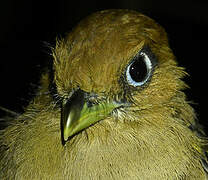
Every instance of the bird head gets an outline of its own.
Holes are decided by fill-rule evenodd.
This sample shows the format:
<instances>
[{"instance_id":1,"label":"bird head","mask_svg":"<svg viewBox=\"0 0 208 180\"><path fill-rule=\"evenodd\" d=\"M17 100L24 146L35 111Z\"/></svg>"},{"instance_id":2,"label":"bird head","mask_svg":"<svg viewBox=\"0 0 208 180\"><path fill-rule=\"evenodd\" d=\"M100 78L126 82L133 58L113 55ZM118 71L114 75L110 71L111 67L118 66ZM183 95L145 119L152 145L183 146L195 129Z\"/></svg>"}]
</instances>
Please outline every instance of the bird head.
<instances>
[{"instance_id":1,"label":"bird head","mask_svg":"<svg viewBox=\"0 0 208 180\"><path fill-rule=\"evenodd\" d=\"M57 44L53 51L54 61L54 81L59 95L62 99L61 125L62 129L62 135L64 142L75 135L101 121L109 120L128 121L140 123L151 123L151 126L164 123L160 119L161 114L166 115L169 113L173 115L177 108L172 108L171 102L176 101L177 97L182 96L179 91L186 86L180 79L185 75L183 68L178 67L173 54L169 47L166 33L162 27L151 19L137 12L128 10L105 10L91 15L83 20L63 39L57 41ZM164 108L164 104L169 104L169 108ZM155 113L160 113L156 118Z\"/></svg>"},{"instance_id":2,"label":"bird head","mask_svg":"<svg viewBox=\"0 0 208 180\"><path fill-rule=\"evenodd\" d=\"M129 10L104 10L93 14L81 21L65 38L57 40L57 44L53 49L53 74L46 73L42 75L41 84L36 96L30 103L23 114L14 119L6 129L0 132L0 179L161 179L205 179L207 168L207 160L205 152L207 148L207 139L202 137L203 133L197 125L194 111L188 103L183 90L187 85L181 80L186 74L183 68L179 67L169 46L165 30L153 20L137 12Z\"/></svg>"}]
</instances>

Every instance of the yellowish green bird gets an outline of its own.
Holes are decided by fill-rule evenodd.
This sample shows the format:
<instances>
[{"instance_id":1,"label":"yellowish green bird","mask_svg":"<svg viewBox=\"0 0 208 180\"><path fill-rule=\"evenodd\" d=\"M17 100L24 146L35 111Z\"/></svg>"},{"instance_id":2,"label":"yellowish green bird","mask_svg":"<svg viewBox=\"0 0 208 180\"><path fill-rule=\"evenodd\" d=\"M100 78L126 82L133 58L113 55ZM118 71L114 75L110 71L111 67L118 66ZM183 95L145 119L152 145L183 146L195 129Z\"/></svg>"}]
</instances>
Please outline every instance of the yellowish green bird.
<instances>
[{"instance_id":1,"label":"yellowish green bird","mask_svg":"<svg viewBox=\"0 0 208 180\"><path fill-rule=\"evenodd\" d=\"M41 86L36 96L30 103L23 114L11 120L7 128L1 131L0 138L1 151L0 158L0 179L32 179L109 180L113 179L164 180L205 180L207 176L207 164L206 151L208 143L204 134L197 124L194 111L187 101L183 90L188 86L181 80L186 74L184 68L178 66L174 55L169 46L165 30L153 20L143 14L130 10L104 10L93 14L81 21L65 38L57 40L56 47L52 48L53 62L53 76L48 72L43 74L41 80Z\"/></svg>"}]
</instances>

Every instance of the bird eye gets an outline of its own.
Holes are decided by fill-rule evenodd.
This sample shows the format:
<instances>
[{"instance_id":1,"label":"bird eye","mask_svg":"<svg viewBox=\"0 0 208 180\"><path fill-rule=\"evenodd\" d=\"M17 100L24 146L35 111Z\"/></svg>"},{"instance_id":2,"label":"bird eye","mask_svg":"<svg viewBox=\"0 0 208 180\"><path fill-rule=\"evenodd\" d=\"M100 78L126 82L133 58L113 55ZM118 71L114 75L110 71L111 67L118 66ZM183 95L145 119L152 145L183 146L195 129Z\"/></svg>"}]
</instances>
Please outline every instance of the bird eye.
<instances>
[{"instance_id":1,"label":"bird eye","mask_svg":"<svg viewBox=\"0 0 208 180\"><path fill-rule=\"evenodd\" d=\"M151 53L149 48L147 49L143 49L139 52L128 66L126 72L126 74L127 82L131 85L135 87L144 85L150 78L153 70L153 60L155 59L152 53Z\"/></svg>"}]
</instances>

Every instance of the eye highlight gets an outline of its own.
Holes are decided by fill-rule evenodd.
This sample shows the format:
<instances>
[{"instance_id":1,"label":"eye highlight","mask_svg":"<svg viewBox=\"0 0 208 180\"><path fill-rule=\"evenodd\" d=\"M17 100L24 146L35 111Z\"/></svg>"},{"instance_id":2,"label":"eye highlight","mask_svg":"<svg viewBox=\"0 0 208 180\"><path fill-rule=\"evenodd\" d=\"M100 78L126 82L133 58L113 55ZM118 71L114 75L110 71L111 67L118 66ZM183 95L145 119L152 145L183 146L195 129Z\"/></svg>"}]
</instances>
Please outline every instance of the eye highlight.
<instances>
[{"instance_id":1,"label":"eye highlight","mask_svg":"<svg viewBox=\"0 0 208 180\"><path fill-rule=\"evenodd\" d=\"M128 66L126 70L126 77L128 84L133 86L135 87L144 85L150 78L152 74L154 67L156 63L156 59L155 57L150 50L150 48L146 47L145 47L134 57L132 61Z\"/></svg>"}]
</instances>

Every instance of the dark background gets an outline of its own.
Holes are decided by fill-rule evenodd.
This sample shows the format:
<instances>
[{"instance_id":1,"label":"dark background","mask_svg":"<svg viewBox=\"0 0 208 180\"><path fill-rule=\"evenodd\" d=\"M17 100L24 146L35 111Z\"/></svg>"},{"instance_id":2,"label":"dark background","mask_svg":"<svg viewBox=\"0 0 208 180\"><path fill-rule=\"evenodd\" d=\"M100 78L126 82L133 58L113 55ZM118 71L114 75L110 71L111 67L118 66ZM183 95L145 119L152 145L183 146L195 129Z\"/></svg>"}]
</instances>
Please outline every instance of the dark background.
<instances>
[{"instance_id":1,"label":"dark background","mask_svg":"<svg viewBox=\"0 0 208 180\"><path fill-rule=\"evenodd\" d=\"M152 0L125 0L103 1L99 0L95 1L85 1L77 0L73 1L29 0L2 0L0 3L0 78L0 106L19 112L23 112L23 107L26 106L30 99L34 94L36 89L42 67L46 65L51 59L49 50L44 42L54 45L55 39L58 35L64 36L65 33L70 31L72 27L84 17L93 12L104 9L119 8L125 8L137 10L149 16L154 19L165 28L168 33L171 47L178 59L179 65L184 66L190 75L186 81L192 89L186 90L189 100L194 102L193 106L196 110L198 119L206 127L208 127L208 122L206 116L207 111L206 107L207 97L206 98L207 80L207 66L208 16L208 1L192 0L176 0L172 1ZM4 114L0 109L0 116Z\"/></svg>"}]
</instances>

